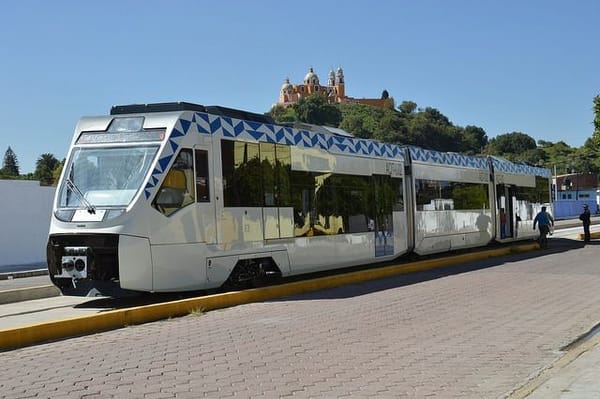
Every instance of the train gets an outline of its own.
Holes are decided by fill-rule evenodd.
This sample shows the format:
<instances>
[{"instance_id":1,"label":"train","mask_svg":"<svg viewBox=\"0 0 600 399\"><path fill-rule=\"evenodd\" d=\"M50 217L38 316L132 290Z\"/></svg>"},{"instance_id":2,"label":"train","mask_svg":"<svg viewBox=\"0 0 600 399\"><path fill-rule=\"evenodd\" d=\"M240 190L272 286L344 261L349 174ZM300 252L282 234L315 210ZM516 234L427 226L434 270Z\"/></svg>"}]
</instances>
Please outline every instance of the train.
<instances>
[{"instance_id":1,"label":"train","mask_svg":"<svg viewBox=\"0 0 600 399\"><path fill-rule=\"evenodd\" d=\"M47 245L47 261L50 279L65 295L118 296L141 292L160 293L243 288L260 281L320 271L389 261L408 254L427 255L536 238L532 220L543 205L551 209L551 172L547 169L496 157L444 152L359 138L339 128L302 124L276 124L269 116L221 106L207 106L185 102L112 106L108 115L81 118L76 127L55 195Z\"/></svg>"}]
</instances>

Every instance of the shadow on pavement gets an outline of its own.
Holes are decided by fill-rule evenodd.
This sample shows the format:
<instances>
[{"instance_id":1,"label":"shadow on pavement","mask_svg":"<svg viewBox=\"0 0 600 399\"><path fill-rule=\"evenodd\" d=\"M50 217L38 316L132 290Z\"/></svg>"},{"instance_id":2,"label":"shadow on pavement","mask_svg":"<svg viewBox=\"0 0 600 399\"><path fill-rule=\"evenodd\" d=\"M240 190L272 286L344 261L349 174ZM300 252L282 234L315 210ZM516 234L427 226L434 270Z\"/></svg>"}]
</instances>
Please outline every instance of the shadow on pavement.
<instances>
[{"instance_id":1,"label":"shadow on pavement","mask_svg":"<svg viewBox=\"0 0 600 399\"><path fill-rule=\"evenodd\" d=\"M449 276L488 268L501 266L507 263L549 256L558 253L580 249L587 245L600 245L600 240L585 244L580 241L561 238L549 238L549 249L539 250L476 261L453 266L442 267L424 271L405 274L338 287L330 289L275 299L270 301L283 301L303 299L330 299L349 298L385 290L423 282ZM225 292L220 290L213 290L209 291L198 291L179 293L164 293L160 294L140 293L140 295L120 298L90 298L90 301L76 305L75 308L95 308L107 310L122 309L184 299ZM441 258L449 256L473 252L473 250L463 250L453 253L424 257L404 256L392 262L334 270L291 277L278 281L279 284L294 282L358 271L362 271L394 265L408 264L420 260ZM484 250L502 247L502 245L492 245Z\"/></svg>"},{"instance_id":2,"label":"shadow on pavement","mask_svg":"<svg viewBox=\"0 0 600 399\"><path fill-rule=\"evenodd\" d=\"M508 263L551 256L555 254L580 249L588 245L600 245L600 241L595 241L585 244L580 241L561 238L550 238L549 243L549 248L544 250L540 249L528 252L475 261L457 265L438 268L424 271L405 274L344 286L276 299L272 301L284 301L320 299L337 299L350 298L385 290L424 282L440 278L504 265ZM394 262L394 264L401 264L405 262ZM368 270L368 268L362 268L359 270Z\"/></svg>"}]
</instances>

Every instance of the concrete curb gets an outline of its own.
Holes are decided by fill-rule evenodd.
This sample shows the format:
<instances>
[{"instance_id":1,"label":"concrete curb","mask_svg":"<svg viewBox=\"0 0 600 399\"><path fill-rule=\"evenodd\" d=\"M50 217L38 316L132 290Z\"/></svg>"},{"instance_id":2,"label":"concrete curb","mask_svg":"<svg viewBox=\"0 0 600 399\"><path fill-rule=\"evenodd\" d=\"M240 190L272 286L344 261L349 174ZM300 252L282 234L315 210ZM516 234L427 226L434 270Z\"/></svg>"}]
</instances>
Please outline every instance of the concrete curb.
<instances>
[{"instance_id":1,"label":"concrete curb","mask_svg":"<svg viewBox=\"0 0 600 399\"><path fill-rule=\"evenodd\" d=\"M0 291L0 305L3 304L32 300L58 296L60 295L60 290L53 285L46 285L44 286L30 287L19 289Z\"/></svg>"},{"instance_id":2,"label":"concrete curb","mask_svg":"<svg viewBox=\"0 0 600 399\"><path fill-rule=\"evenodd\" d=\"M14 272L0 273L0 280L9 280L19 278L23 278L39 276L48 275L48 270L46 269L38 269L36 270L24 271L18 272Z\"/></svg>"},{"instance_id":3,"label":"concrete curb","mask_svg":"<svg viewBox=\"0 0 600 399\"><path fill-rule=\"evenodd\" d=\"M537 243L521 245L459 255L438 259L425 260L407 264L402 264L284 284L235 292L231 292L150 305L109 311L91 315L42 323L11 329L0 330L0 350L7 350L48 341L125 327L194 313L212 310L315 291L403 274L411 273L512 254L525 252L540 248Z\"/></svg>"},{"instance_id":4,"label":"concrete curb","mask_svg":"<svg viewBox=\"0 0 600 399\"><path fill-rule=\"evenodd\" d=\"M558 375L561 371L563 369L586 352L591 350L600 344L600 335L597 334L585 340L571 349L567 350L554 361L550 366L539 371L539 373L528 380L525 384L511 392L507 397L507 399L525 399L544 384L552 378Z\"/></svg>"}]
</instances>

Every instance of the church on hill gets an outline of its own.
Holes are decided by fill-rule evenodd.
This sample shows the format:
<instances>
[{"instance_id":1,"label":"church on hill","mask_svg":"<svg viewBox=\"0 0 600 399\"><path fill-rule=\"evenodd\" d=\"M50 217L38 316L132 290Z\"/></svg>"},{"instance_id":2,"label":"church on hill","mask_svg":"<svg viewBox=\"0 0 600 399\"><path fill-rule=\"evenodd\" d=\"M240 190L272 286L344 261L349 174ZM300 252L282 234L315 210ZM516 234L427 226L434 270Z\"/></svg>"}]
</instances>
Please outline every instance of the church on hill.
<instances>
[{"instance_id":1,"label":"church on hill","mask_svg":"<svg viewBox=\"0 0 600 399\"><path fill-rule=\"evenodd\" d=\"M302 98L306 97L314 93L320 93L326 97L328 103L355 103L368 105L383 108L389 107L389 98L386 91L383 92L382 98L355 98L346 96L344 74L341 67L336 71L330 70L326 86L321 85L319 78L311 67L306 75L302 84L292 84L287 78L281 88L278 105L288 107L296 103Z\"/></svg>"}]
</instances>

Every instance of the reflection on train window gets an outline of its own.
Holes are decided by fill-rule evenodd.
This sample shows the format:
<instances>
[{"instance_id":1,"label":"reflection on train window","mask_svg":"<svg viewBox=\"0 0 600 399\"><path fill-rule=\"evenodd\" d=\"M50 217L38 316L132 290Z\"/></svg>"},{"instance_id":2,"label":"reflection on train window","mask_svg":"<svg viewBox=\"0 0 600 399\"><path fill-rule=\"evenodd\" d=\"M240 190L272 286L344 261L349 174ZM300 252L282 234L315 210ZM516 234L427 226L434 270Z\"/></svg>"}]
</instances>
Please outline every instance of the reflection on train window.
<instances>
[{"instance_id":1,"label":"reflection on train window","mask_svg":"<svg viewBox=\"0 0 600 399\"><path fill-rule=\"evenodd\" d=\"M550 197L550 182L548 178L536 176L536 187L515 187L513 192L515 204L513 204L515 213L522 221L533 220L540 207L548 202Z\"/></svg>"},{"instance_id":2,"label":"reflection on train window","mask_svg":"<svg viewBox=\"0 0 600 399\"><path fill-rule=\"evenodd\" d=\"M224 206L229 207L269 207L274 206L285 207L290 206L290 185L291 151L289 146L267 143L250 143L238 141L221 140L221 148L224 194Z\"/></svg>"},{"instance_id":3,"label":"reflection on train window","mask_svg":"<svg viewBox=\"0 0 600 399\"><path fill-rule=\"evenodd\" d=\"M176 158L165 178L153 202L153 206L162 213L168 216L180 209L194 202L194 182L192 149L182 149Z\"/></svg>"},{"instance_id":4,"label":"reflection on train window","mask_svg":"<svg viewBox=\"0 0 600 399\"><path fill-rule=\"evenodd\" d=\"M196 150L195 153L196 181L196 194L197 202L210 202L209 195L210 194L209 187L209 180L208 157L208 152L205 150Z\"/></svg>"},{"instance_id":5,"label":"reflection on train window","mask_svg":"<svg viewBox=\"0 0 600 399\"><path fill-rule=\"evenodd\" d=\"M360 176L324 173L292 171L291 197L294 211L295 236L331 235L335 234L365 232L386 228L391 219L392 211L403 211L403 187L401 178L391 178L387 176Z\"/></svg>"},{"instance_id":6,"label":"reflection on train window","mask_svg":"<svg viewBox=\"0 0 600 399\"><path fill-rule=\"evenodd\" d=\"M331 235L336 234L373 231L390 222L393 211L404 211L403 179L387 176L359 176L317 172L291 171L291 150L289 146L271 143L250 143L239 141L221 140L221 149L224 193L224 206L229 207L293 207L295 231L295 236Z\"/></svg>"},{"instance_id":7,"label":"reflection on train window","mask_svg":"<svg viewBox=\"0 0 600 399\"><path fill-rule=\"evenodd\" d=\"M417 210L424 211L439 210L480 210L489 208L489 196L488 185L479 183L470 183L417 179L415 182L416 200Z\"/></svg>"}]
</instances>

